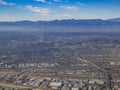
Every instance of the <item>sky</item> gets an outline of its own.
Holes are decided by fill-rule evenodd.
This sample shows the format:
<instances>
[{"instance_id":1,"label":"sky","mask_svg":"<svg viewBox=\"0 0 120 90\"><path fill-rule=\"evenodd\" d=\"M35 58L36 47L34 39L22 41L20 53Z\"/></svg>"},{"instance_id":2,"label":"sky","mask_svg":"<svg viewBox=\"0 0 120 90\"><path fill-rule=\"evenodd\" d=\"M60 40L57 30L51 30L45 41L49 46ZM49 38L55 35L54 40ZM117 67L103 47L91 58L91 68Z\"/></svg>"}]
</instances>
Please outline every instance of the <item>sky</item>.
<instances>
[{"instance_id":1,"label":"sky","mask_svg":"<svg viewBox=\"0 0 120 90\"><path fill-rule=\"evenodd\" d=\"M116 18L120 17L120 0L0 0L0 21L19 21L23 20L38 21L45 21L54 20L59 19L57 20L66 19L107 19Z\"/></svg>"}]
</instances>

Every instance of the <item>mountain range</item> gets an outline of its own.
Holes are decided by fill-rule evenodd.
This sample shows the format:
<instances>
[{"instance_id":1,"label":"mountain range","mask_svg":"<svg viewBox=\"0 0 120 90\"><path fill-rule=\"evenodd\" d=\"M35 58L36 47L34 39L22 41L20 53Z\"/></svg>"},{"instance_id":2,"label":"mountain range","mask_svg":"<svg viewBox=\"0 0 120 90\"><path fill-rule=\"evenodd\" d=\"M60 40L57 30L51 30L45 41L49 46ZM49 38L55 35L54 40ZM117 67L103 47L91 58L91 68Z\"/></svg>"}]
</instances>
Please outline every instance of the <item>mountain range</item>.
<instances>
[{"instance_id":1,"label":"mountain range","mask_svg":"<svg viewBox=\"0 0 120 90\"><path fill-rule=\"evenodd\" d=\"M62 20L44 21L26 21L28 20L23 21L9 22L0 22L0 31L33 31L48 32L120 32L120 18L116 18L112 19L105 20L99 19L88 19L78 20L74 19Z\"/></svg>"}]
</instances>

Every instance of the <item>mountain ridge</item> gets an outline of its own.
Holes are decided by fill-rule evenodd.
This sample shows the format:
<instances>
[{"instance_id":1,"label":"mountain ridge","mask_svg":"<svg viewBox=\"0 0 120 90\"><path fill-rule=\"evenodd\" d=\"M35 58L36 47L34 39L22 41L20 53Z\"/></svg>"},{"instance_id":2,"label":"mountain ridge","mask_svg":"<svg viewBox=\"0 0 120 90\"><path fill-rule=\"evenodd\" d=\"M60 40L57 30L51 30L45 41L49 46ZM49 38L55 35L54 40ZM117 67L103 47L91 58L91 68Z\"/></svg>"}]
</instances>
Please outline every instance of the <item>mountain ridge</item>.
<instances>
[{"instance_id":1,"label":"mountain ridge","mask_svg":"<svg viewBox=\"0 0 120 90\"><path fill-rule=\"evenodd\" d=\"M55 32L61 31L64 32L72 32L70 31L77 32L81 32L86 31L84 32L91 31L89 32L94 31L103 31L101 32L105 31L109 31L107 32L111 31L120 32L120 22L119 20L120 18L116 18L114 19L103 20L101 19L77 19L79 20L75 19L71 19L61 20L43 21L30 21L26 20L13 22L0 22L0 30L4 31L5 29L5 31L8 30L8 31L11 30L19 30L23 31L21 30L26 31L26 30L29 31L39 31L52 32L50 31Z\"/></svg>"},{"instance_id":2,"label":"mountain ridge","mask_svg":"<svg viewBox=\"0 0 120 90\"><path fill-rule=\"evenodd\" d=\"M25 25L30 24L35 24L37 23L42 24L46 24L44 23L48 24L52 23L51 24L57 23L58 24L69 24L67 23L72 24L76 24L80 23L81 24L88 23L92 24L101 23L117 23L115 24L120 23L120 18L116 18L114 19L110 19L106 20L100 19L68 19L58 20L44 21L33 21L25 20L21 21L9 22L0 22L0 25L12 25L16 24L14 25L21 24L27 24ZM115 22L116 21L118 22Z\"/></svg>"}]
</instances>

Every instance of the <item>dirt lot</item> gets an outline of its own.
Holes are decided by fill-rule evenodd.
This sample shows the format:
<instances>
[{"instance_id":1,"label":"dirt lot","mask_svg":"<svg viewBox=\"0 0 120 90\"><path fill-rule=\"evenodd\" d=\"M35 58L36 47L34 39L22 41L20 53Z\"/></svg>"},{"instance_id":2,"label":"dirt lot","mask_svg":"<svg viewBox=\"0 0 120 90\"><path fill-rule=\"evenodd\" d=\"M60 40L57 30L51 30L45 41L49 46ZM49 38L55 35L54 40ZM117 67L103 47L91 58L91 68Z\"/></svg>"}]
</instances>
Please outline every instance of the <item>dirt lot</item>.
<instances>
[{"instance_id":1,"label":"dirt lot","mask_svg":"<svg viewBox=\"0 0 120 90\"><path fill-rule=\"evenodd\" d=\"M44 89L30 87L19 85L12 84L0 83L0 86L6 87L19 88L30 88L34 90L42 90Z\"/></svg>"}]
</instances>

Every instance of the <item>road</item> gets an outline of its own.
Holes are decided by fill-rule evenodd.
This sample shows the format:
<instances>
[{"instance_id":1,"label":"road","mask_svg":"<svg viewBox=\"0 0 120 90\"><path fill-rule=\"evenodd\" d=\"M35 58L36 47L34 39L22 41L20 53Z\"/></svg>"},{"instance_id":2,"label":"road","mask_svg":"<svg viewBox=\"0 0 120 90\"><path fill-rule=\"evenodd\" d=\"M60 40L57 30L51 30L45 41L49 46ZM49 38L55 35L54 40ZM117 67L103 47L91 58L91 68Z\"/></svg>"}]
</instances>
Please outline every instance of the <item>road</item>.
<instances>
[{"instance_id":1,"label":"road","mask_svg":"<svg viewBox=\"0 0 120 90\"><path fill-rule=\"evenodd\" d=\"M82 61L80 62L85 62L90 64L96 68L96 69L101 70L104 74L105 72L106 77L108 73L105 69L104 69L97 65L91 61L89 60L90 61L83 59L81 59L78 54L79 53L75 51L78 51L76 50L75 49L74 54L78 60Z\"/></svg>"},{"instance_id":2,"label":"road","mask_svg":"<svg viewBox=\"0 0 120 90\"><path fill-rule=\"evenodd\" d=\"M94 63L90 61L83 59L80 58L77 52L74 51L74 56L75 54L76 58L82 62L85 62L90 64L96 68L100 70L104 73L106 77L106 81L108 85L108 87L109 89L107 90L112 90L111 83L108 83L112 80L110 78L108 81L108 77L112 77L112 75L104 69L99 66L98 66Z\"/></svg>"}]
</instances>

